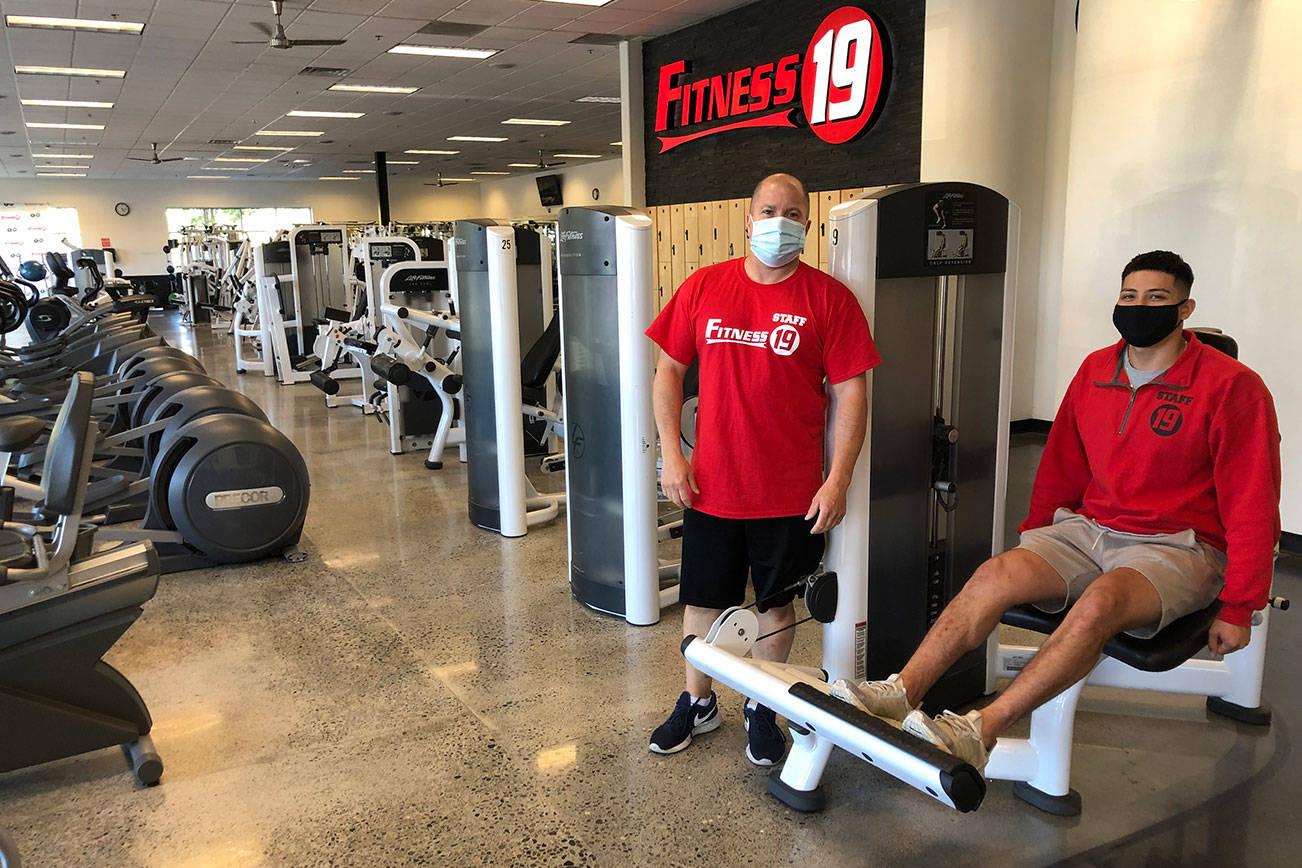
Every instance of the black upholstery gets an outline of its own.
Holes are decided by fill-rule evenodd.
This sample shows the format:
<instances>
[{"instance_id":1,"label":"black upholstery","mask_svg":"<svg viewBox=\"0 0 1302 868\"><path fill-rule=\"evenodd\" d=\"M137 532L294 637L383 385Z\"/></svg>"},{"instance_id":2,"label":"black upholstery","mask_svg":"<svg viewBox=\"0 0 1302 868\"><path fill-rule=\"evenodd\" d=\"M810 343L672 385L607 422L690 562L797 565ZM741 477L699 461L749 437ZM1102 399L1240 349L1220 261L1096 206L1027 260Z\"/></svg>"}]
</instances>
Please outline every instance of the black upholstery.
<instances>
[{"instance_id":1,"label":"black upholstery","mask_svg":"<svg viewBox=\"0 0 1302 868\"><path fill-rule=\"evenodd\" d=\"M45 431L46 425L43 420L31 416L19 415L0 419L0 451L15 452L25 449L34 444Z\"/></svg>"},{"instance_id":2,"label":"black upholstery","mask_svg":"<svg viewBox=\"0 0 1302 868\"><path fill-rule=\"evenodd\" d=\"M521 361L521 377L522 387L527 390L544 389L560 354L561 349L559 316L553 316L550 322Z\"/></svg>"},{"instance_id":3,"label":"black upholstery","mask_svg":"<svg viewBox=\"0 0 1302 868\"><path fill-rule=\"evenodd\" d=\"M51 291L69 295L69 283L76 276L62 255L54 252L47 252L44 257L48 268L56 281Z\"/></svg>"},{"instance_id":4,"label":"black upholstery","mask_svg":"<svg viewBox=\"0 0 1302 868\"><path fill-rule=\"evenodd\" d=\"M1183 664L1206 645L1210 627L1219 612L1221 605L1219 599L1204 609L1175 620L1151 639L1141 639L1123 634L1113 637L1104 646L1104 654L1137 669L1153 672L1167 671ZM1005 613L1003 624L1047 634L1052 633L1062 622L1067 612L1046 613L1032 606L1019 606Z\"/></svg>"},{"instance_id":5,"label":"black upholstery","mask_svg":"<svg viewBox=\"0 0 1302 868\"><path fill-rule=\"evenodd\" d=\"M75 508L80 489L84 487L88 476L91 451L88 447L87 433L92 423L91 409L94 396L94 376L88 372L78 371L70 381L69 390L54 424L46 451L42 485L45 515L51 517L70 514Z\"/></svg>"},{"instance_id":6,"label":"black upholstery","mask_svg":"<svg viewBox=\"0 0 1302 868\"><path fill-rule=\"evenodd\" d=\"M1199 341L1212 347L1233 358L1237 359L1239 355L1238 343L1235 339L1217 329L1205 328L1194 328L1190 330L1195 333Z\"/></svg>"}]
</instances>

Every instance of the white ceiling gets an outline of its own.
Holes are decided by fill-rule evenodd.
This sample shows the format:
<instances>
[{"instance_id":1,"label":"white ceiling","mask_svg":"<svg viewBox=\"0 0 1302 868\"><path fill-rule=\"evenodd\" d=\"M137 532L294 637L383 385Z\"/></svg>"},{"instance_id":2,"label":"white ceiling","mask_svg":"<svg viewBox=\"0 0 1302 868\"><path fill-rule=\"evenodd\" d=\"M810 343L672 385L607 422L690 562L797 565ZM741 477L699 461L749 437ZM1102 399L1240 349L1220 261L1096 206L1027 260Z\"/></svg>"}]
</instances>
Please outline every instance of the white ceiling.
<instances>
[{"instance_id":1,"label":"white ceiling","mask_svg":"<svg viewBox=\"0 0 1302 868\"><path fill-rule=\"evenodd\" d=\"M347 45L274 50L262 45L233 45L232 41L263 39L250 22L273 22L269 0L0 0L0 13L144 21L142 35L4 27L0 59L0 177L33 177L36 164L78 162L40 159L43 153L92 153L90 178L172 179L201 174L215 156L260 156L209 143L213 138L260 145L296 145L294 151L231 177L311 179L367 166L378 149L394 159L421 160L420 166L391 166L391 173L463 175L473 170L528 172L506 166L568 151L618 157L619 105L574 103L579 96L619 96L618 48L571 42L587 32L631 38L659 36L744 4L748 0L615 0L602 8L534 0L286 0L283 21L289 38L347 38ZM388 54L388 49L402 42L501 49L486 61ZM126 69L123 80L14 74L15 64ZM326 92L328 85L338 82L421 87L411 96ZM21 107L19 99L95 100L116 103L111 110ZM488 26L475 36L436 36L416 32L435 21ZM266 127L325 131L319 139L265 138L253 134ZM356 120L283 117L294 109L366 112ZM26 128L29 121L105 124L102 132ZM501 125L509 117L567 119L571 125L551 128ZM125 160L126 156L148 156L153 141L163 156L200 158L157 165ZM450 143L451 135L508 136L511 141L498 144ZM343 79L299 74L307 66L347 68ZM461 150L452 157L403 155L408 148ZM308 159L311 165L285 164L289 159Z\"/></svg>"}]
</instances>

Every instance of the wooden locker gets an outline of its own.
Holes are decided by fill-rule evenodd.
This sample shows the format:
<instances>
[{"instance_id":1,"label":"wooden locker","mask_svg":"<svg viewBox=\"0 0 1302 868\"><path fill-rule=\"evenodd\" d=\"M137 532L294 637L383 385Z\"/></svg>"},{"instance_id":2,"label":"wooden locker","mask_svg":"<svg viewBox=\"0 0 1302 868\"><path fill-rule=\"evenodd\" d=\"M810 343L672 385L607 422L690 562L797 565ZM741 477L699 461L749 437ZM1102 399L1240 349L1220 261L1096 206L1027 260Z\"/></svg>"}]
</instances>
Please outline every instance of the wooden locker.
<instances>
[{"instance_id":1,"label":"wooden locker","mask_svg":"<svg viewBox=\"0 0 1302 868\"><path fill-rule=\"evenodd\" d=\"M672 296L677 287L672 282L672 267L670 261L667 259L659 263L657 270L657 311L661 310Z\"/></svg>"},{"instance_id":2,"label":"wooden locker","mask_svg":"<svg viewBox=\"0 0 1302 868\"><path fill-rule=\"evenodd\" d=\"M679 204L670 206L670 245L671 283L668 293L672 296L685 277L686 251L686 245L683 240L685 229L684 220L686 205Z\"/></svg>"},{"instance_id":3,"label":"wooden locker","mask_svg":"<svg viewBox=\"0 0 1302 868\"><path fill-rule=\"evenodd\" d=\"M731 237L731 213L732 209L730 200L723 200L712 203L711 246L712 250L710 259L711 263L720 263L732 258L730 251Z\"/></svg>"},{"instance_id":4,"label":"wooden locker","mask_svg":"<svg viewBox=\"0 0 1302 868\"><path fill-rule=\"evenodd\" d=\"M671 256L670 246L672 241L671 210L670 206L660 206L653 209L655 214L656 224L657 262L669 263Z\"/></svg>"},{"instance_id":5,"label":"wooden locker","mask_svg":"<svg viewBox=\"0 0 1302 868\"><path fill-rule=\"evenodd\" d=\"M818 267L819 246L818 239L820 225L821 203L821 194L814 193L810 197L810 227L807 233L805 247L799 259L812 266Z\"/></svg>"},{"instance_id":6,"label":"wooden locker","mask_svg":"<svg viewBox=\"0 0 1302 868\"><path fill-rule=\"evenodd\" d=\"M728 200L728 204L729 258L743 258L747 252L745 230L745 219L747 212L747 204L745 199Z\"/></svg>"},{"instance_id":7,"label":"wooden locker","mask_svg":"<svg viewBox=\"0 0 1302 868\"><path fill-rule=\"evenodd\" d=\"M699 266L702 259L703 249L701 228L702 224L701 215L706 206L702 203L690 203L683 206L683 232L681 236L683 241L685 261Z\"/></svg>"},{"instance_id":8,"label":"wooden locker","mask_svg":"<svg viewBox=\"0 0 1302 868\"><path fill-rule=\"evenodd\" d=\"M814 194L819 201L818 244L818 267L823 270L827 269L829 255L828 250L829 241L827 221L831 210L841 202L841 191L827 191Z\"/></svg>"}]
</instances>

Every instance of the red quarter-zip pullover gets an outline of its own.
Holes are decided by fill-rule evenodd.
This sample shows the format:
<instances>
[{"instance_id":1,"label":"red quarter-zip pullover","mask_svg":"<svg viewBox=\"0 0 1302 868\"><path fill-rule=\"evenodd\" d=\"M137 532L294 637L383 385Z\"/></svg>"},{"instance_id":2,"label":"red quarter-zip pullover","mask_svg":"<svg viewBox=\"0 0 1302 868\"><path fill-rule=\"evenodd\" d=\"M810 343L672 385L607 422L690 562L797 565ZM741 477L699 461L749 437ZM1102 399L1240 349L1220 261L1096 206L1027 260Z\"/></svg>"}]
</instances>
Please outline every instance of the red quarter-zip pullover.
<instances>
[{"instance_id":1,"label":"red quarter-zip pullover","mask_svg":"<svg viewBox=\"0 0 1302 868\"><path fill-rule=\"evenodd\" d=\"M1198 341L1193 332L1182 332L1189 344L1178 359L1159 379L1133 389L1123 369L1124 340L1088 355L1070 384L1055 419L1036 475L1029 514L1019 530L1050 525L1056 508L1066 507L1114 531L1162 535L1193 529L1197 537L1227 554L1226 580L1219 617L1230 624L1249 626L1252 613L1267 605L1280 526L1279 505L1281 485L1280 436L1273 400L1261 377L1240 362Z\"/></svg>"}]
</instances>

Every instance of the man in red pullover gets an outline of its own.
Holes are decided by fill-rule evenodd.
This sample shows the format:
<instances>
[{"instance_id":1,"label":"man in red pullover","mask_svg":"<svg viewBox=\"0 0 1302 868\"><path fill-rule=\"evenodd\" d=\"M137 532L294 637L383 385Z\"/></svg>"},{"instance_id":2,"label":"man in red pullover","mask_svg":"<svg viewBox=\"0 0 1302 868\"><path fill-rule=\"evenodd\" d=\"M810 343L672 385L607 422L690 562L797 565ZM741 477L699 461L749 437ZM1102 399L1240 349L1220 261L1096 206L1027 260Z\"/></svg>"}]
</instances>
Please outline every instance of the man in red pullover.
<instances>
[{"instance_id":1,"label":"man in red pullover","mask_svg":"<svg viewBox=\"0 0 1302 868\"><path fill-rule=\"evenodd\" d=\"M1280 436L1272 398L1258 374L1180 328L1194 310L1192 269L1174 252L1155 251L1137 256L1126 265L1113 320L1123 340L1088 356L1069 386L1053 424L1036 477L1019 547L986 561L942 613L902 672L879 682L837 682L832 693L878 716L902 721L902 727L982 769L998 736L1016 721L1087 675L1099 660L1104 643L1119 632L1148 638L1176 619L1220 600L1221 608L1208 634L1208 648L1225 655L1248 645L1252 613L1267 604L1280 525ZM948 711L932 719L916 707L928 689L965 653L981 645L1009 608L1028 603L1051 612L1071 610L1034 658L1002 694L984 708L961 715Z\"/></svg>"}]
</instances>

